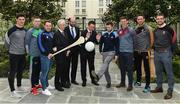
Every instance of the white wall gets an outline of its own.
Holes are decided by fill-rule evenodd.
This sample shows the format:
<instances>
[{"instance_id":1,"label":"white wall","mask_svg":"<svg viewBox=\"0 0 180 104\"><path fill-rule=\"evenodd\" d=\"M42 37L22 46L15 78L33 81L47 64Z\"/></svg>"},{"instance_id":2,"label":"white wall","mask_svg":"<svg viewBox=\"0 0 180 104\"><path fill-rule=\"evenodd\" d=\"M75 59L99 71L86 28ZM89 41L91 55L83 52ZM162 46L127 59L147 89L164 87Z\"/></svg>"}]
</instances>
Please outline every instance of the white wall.
<instances>
[{"instance_id":1,"label":"white wall","mask_svg":"<svg viewBox=\"0 0 180 104\"><path fill-rule=\"evenodd\" d=\"M86 7L82 7L82 0L78 0L80 1L80 5L79 10L80 10L80 14L82 14L82 10L83 8L86 9L86 15L87 13L86 18L99 18L98 13L99 15L99 7L100 9L99 4L99 0L86 0ZM67 0L65 7L64 6L66 18L70 17L75 15L75 11L76 7L75 6L75 1L77 0ZM107 7L106 4L106 0L103 0L104 4L105 5L101 8L103 8L103 11L104 13Z\"/></svg>"}]
</instances>

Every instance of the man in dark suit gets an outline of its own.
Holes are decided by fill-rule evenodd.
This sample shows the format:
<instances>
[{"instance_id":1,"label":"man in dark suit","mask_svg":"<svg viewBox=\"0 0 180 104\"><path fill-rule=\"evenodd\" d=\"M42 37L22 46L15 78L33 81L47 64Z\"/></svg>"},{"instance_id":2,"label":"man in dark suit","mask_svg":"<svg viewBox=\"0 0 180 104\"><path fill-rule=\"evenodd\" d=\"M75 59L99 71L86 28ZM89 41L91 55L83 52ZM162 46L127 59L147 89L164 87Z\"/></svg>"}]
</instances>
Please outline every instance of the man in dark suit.
<instances>
[{"instance_id":1,"label":"man in dark suit","mask_svg":"<svg viewBox=\"0 0 180 104\"><path fill-rule=\"evenodd\" d=\"M86 30L82 31L82 35L85 39L85 43L81 45L80 55L81 63L81 71L82 83L83 81L82 86L85 87L86 85L86 80L87 82L86 75L86 69L87 63L88 61L89 68L89 72L91 79L91 83L98 86L99 85L94 79L94 78L91 73L95 70L94 62L95 56L95 50L94 50L90 52L88 52L85 48L85 44L90 41L94 43L98 44L99 39L100 41L100 36L98 35L97 34L95 30L94 31L95 27L95 22L93 21L89 21L88 26Z\"/></svg>"},{"instance_id":2,"label":"man in dark suit","mask_svg":"<svg viewBox=\"0 0 180 104\"><path fill-rule=\"evenodd\" d=\"M67 88L70 88L69 70L69 58L70 50L65 50L67 51L64 51L60 53L55 56L56 64L55 82L55 88L59 91L63 91L65 90L61 87ZM54 49L54 51L58 51L68 46L69 44L69 39L67 35L64 31L65 25L65 20L62 19L58 21L57 26L58 24L58 30L55 32L54 37L54 41L53 39L54 45L53 51Z\"/></svg>"},{"instance_id":3,"label":"man in dark suit","mask_svg":"<svg viewBox=\"0 0 180 104\"><path fill-rule=\"evenodd\" d=\"M76 80L77 67L78 63L78 59L79 51L80 47L78 46L76 46L70 49L71 50L70 57L69 55L71 66L68 67L71 67L71 83L77 85L79 85L77 81ZM70 44L71 44L78 40L78 39L80 35L80 30L77 26L76 28L76 21L74 17L70 17L72 18L69 18L68 23L69 21L69 25L66 27L64 31L66 32L69 39Z\"/></svg>"}]
</instances>

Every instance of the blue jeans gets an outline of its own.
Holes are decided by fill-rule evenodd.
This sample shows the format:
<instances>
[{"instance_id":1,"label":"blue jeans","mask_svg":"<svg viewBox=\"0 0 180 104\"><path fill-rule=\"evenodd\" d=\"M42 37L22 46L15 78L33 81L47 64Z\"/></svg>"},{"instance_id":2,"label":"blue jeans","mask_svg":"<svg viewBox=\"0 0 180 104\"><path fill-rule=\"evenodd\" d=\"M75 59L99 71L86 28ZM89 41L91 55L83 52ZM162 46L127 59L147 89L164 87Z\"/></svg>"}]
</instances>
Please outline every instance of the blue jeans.
<instances>
[{"instance_id":1,"label":"blue jeans","mask_svg":"<svg viewBox=\"0 0 180 104\"><path fill-rule=\"evenodd\" d=\"M164 68L168 78L168 87L169 87L168 91L173 91L174 85L174 76L172 66L172 53L170 49L164 52L159 52L155 51L155 52L154 56L155 54L154 60L156 72L157 80L157 86L158 88L162 88L163 80L163 68Z\"/></svg>"},{"instance_id":2,"label":"blue jeans","mask_svg":"<svg viewBox=\"0 0 180 104\"><path fill-rule=\"evenodd\" d=\"M129 81L128 86L131 86L132 88L133 80L133 53L127 52L120 52L119 59L120 59L120 63L121 77L121 83L124 84L125 84L126 73L127 71L128 79L128 83Z\"/></svg>"},{"instance_id":3,"label":"blue jeans","mask_svg":"<svg viewBox=\"0 0 180 104\"><path fill-rule=\"evenodd\" d=\"M41 71L40 80L42 85L42 89L44 90L49 86L48 79L48 73L51 67L52 63L53 62L49 59L48 58L47 56L41 55Z\"/></svg>"}]
</instances>

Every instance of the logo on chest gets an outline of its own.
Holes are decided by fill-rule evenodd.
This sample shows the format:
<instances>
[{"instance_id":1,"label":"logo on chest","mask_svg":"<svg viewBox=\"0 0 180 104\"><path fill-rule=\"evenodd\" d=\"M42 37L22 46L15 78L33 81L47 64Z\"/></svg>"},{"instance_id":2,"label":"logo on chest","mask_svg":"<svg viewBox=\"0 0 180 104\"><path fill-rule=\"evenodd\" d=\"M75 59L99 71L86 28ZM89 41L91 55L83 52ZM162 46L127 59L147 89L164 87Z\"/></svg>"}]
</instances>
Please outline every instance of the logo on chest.
<instances>
[{"instance_id":1,"label":"logo on chest","mask_svg":"<svg viewBox=\"0 0 180 104\"><path fill-rule=\"evenodd\" d=\"M165 31L162 32L164 36L166 33Z\"/></svg>"}]
</instances>

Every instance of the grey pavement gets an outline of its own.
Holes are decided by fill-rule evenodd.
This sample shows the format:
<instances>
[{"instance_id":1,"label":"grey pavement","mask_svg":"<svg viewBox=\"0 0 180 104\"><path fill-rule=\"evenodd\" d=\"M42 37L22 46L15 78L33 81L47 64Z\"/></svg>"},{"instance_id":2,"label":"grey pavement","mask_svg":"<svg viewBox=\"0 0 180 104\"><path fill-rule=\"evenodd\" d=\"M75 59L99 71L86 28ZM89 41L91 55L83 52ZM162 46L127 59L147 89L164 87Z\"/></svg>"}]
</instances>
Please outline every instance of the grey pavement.
<instances>
[{"instance_id":1,"label":"grey pavement","mask_svg":"<svg viewBox=\"0 0 180 104\"><path fill-rule=\"evenodd\" d=\"M77 80L80 84L80 85L72 85L70 89L65 89L65 91L63 92L59 92L56 90L51 90L52 94L52 96L46 96L41 94L34 96L30 93L30 81L27 79L23 79L22 85L26 88L27 92L21 93L20 93L23 97L19 99L10 97L10 94L8 85L7 78L0 78L0 104L13 103L23 103L21 104L30 103L39 103L43 104L58 103L63 103L67 104L72 103L84 103L88 104L93 103L99 104L108 103L113 103L134 104L180 104L180 84L176 84L173 96L174 97L170 100L163 100L164 95L166 94L167 84L167 83L163 86L165 91L162 93L155 94L149 93L144 93L142 92L143 88L134 88L133 91L129 92L126 91L126 88L117 88L114 86L120 82L120 72L116 64L112 62L110 65L110 71L112 82L112 86L111 88L107 88L105 87L106 83L104 76L99 82L100 86L95 86L91 84L91 82L88 71L87 72L87 79L88 79L86 88L81 86L81 80L80 70L78 66ZM95 61L96 71L98 71L102 62L101 55L97 52ZM154 89L156 87L156 83L152 83L150 88ZM54 81L53 77L50 81L49 79L50 84L53 85Z\"/></svg>"}]
</instances>

